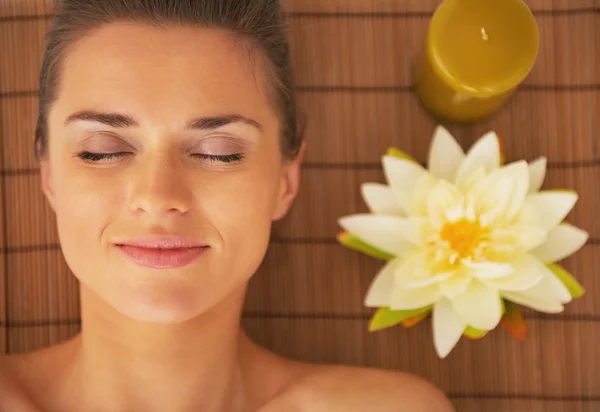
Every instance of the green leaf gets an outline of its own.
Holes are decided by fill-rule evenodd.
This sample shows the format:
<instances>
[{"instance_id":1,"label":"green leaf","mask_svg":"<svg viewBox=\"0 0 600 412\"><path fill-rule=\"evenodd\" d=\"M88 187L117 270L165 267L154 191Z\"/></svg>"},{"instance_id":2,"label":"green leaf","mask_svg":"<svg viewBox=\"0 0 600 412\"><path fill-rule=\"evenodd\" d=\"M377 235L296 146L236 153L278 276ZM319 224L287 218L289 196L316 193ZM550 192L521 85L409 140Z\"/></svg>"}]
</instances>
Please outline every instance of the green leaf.
<instances>
[{"instance_id":1,"label":"green leaf","mask_svg":"<svg viewBox=\"0 0 600 412\"><path fill-rule=\"evenodd\" d=\"M393 147L390 148L389 147L386 154L390 156L418 163L417 160L408 154L401 150Z\"/></svg>"},{"instance_id":2,"label":"green leaf","mask_svg":"<svg viewBox=\"0 0 600 412\"><path fill-rule=\"evenodd\" d=\"M347 232L341 232L337 237L338 242L347 247L361 252L366 254L372 257L384 260L392 260L395 256L388 253L380 250L366 243L357 237Z\"/></svg>"},{"instance_id":3,"label":"green leaf","mask_svg":"<svg viewBox=\"0 0 600 412\"><path fill-rule=\"evenodd\" d=\"M472 339L479 339L485 336L488 332L487 330L483 330L477 329L471 326L467 326L464 331L463 333L467 338Z\"/></svg>"},{"instance_id":4,"label":"green leaf","mask_svg":"<svg viewBox=\"0 0 600 412\"><path fill-rule=\"evenodd\" d=\"M575 279L575 277L561 266L557 264L548 264L547 266L553 273L566 287L573 298L578 298L582 296L585 292L585 290L581 284Z\"/></svg>"},{"instance_id":5,"label":"green leaf","mask_svg":"<svg viewBox=\"0 0 600 412\"><path fill-rule=\"evenodd\" d=\"M432 305L421 308L412 310L400 310L394 311L385 307L379 308L370 321L369 326L369 331L371 332L387 328L398 324L409 318L428 312L432 309Z\"/></svg>"}]
</instances>

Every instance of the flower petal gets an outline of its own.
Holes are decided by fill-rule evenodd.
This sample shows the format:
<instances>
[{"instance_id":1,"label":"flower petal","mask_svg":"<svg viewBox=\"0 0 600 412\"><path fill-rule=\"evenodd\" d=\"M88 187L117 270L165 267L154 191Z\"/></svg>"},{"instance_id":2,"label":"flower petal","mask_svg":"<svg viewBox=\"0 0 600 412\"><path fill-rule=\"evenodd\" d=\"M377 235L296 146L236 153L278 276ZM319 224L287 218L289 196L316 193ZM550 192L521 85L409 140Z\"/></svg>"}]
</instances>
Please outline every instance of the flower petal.
<instances>
[{"instance_id":1,"label":"flower petal","mask_svg":"<svg viewBox=\"0 0 600 412\"><path fill-rule=\"evenodd\" d=\"M375 183L365 183L361 186L361 190L363 198L370 211L374 213L398 215L404 216L404 213L394 196L391 187L383 184Z\"/></svg>"},{"instance_id":2,"label":"flower petal","mask_svg":"<svg viewBox=\"0 0 600 412\"><path fill-rule=\"evenodd\" d=\"M428 202L431 190L437 184L438 180L431 173L424 173L416 183L412 195L412 199L408 202L407 209L408 215L415 216L428 217Z\"/></svg>"},{"instance_id":3,"label":"flower petal","mask_svg":"<svg viewBox=\"0 0 600 412\"><path fill-rule=\"evenodd\" d=\"M574 226L565 223L557 226L551 230L548 234L546 242L531 252L544 263L551 263L559 261L574 253L578 250L586 243L589 236L588 233Z\"/></svg>"},{"instance_id":4,"label":"flower petal","mask_svg":"<svg viewBox=\"0 0 600 412\"><path fill-rule=\"evenodd\" d=\"M514 224L516 226L531 226L538 227L542 228L541 221L541 216L537 208L526 199L520 212L516 217ZM547 229L543 229L543 230L547 232Z\"/></svg>"},{"instance_id":5,"label":"flower petal","mask_svg":"<svg viewBox=\"0 0 600 412\"><path fill-rule=\"evenodd\" d=\"M549 230L559 225L572 209L577 201L578 197L577 193L565 191L544 191L530 195L525 202L532 206L537 210L541 227L547 230Z\"/></svg>"},{"instance_id":6,"label":"flower petal","mask_svg":"<svg viewBox=\"0 0 600 412\"><path fill-rule=\"evenodd\" d=\"M406 239L403 235L403 232L407 226L403 218L393 216L377 215L358 214L340 218L338 222L340 226L349 232L370 245L387 253L397 256L402 256L414 247Z\"/></svg>"},{"instance_id":7,"label":"flower petal","mask_svg":"<svg viewBox=\"0 0 600 412\"><path fill-rule=\"evenodd\" d=\"M530 162L528 166L529 174L529 193L538 192L541 188L545 179L547 163L547 159L545 157L541 157L531 162Z\"/></svg>"},{"instance_id":8,"label":"flower petal","mask_svg":"<svg viewBox=\"0 0 600 412\"><path fill-rule=\"evenodd\" d=\"M435 130L430 148L428 163L428 168L431 174L438 178L443 179L449 182L454 182L456 175L458 169L464 160L465 155L461 147L447 130L442 126L437 126Z\"/></svg>"},{"instance_id":9,"label":"flower petal","mask_svg":"<svg viewBox=\"0 0 600 412\"><path fill-rule=\"evenodd\" d=\"M540 227L532 226L525 226L523 227L516 227L515 230L518 234L518 244L521 249L525 252L527 252L538 247L547 241L548 232Z\"/></svg>"},{"instance_id":10,"label":"flower petal","mask_svg":"<svg viewBox=\"0 0 600 412\"><path fill-rule=\"evenodd\" d=\"M474 205L484 225L500 220L500 222L511 222L518 214L521 210L527 195L528 185L529 180L528 175L527 163L523 161L519 161L495 170L486 177L477 183L473 189L467 196L469 203Z\"/></svg>"},{"instance_id":11,"label":"flower petal","mask_svg":"<svg viewBox=\"0 0 600 412\"><path fill-rule=\"evenodd\" d=\"M568 290L572 298L579 298L585 293L585 289L583 287L574 276L561 266L557 264L551 264L546 266L563 284Z\"/></svg>"},{"instance_id":12,"label":"flower petal","mask_svg":"<svg viewBox=\"0 0 600 412\"><path fill-rule=\"evenodd\" d=\"M493 132L489 132L483 136L471 147L457 173L456 183L461 188L467 179L481 167L488 173L500 167L501 162L500 147L500 143L497 135Z\"/></svg>"},{"instance_id":13,"label":"flower petal","mask_svg":"<svg viewBox=\"0 0 600 412\"><path fill-rule=\"evenodd\" d=\"M424 236L427 232L427 229L430 228L429 223L426 219L418 217L411 217L407 218L401 219L403 221L398 223L398 227L401 231L403 238L416 246L422 245Z\"/></svg>"},{"instance_id":14,"label":"flower petal","mask_svg":"<svg viewBox=\"0 0 600 412\"><path fill-rule=\"evenodd\" d=\"M529 172L527 163L524 161L518 161L503 167L504 171L509 174L514 180L514 184L510 202L504 218L507 221L512 221L521 210L528 193L529 185Z\"/></svg>"},{"instance_id":15,"label":"flower petal","mask_svg":"<svg viewBox=\"0 0 600 412\"><path fill-rule=\"evenodd\" d=\"M548 268L549 267L544 266L545 274L542 280L538 283L539 284L545 281L551 286L549 286L553 291L553 296L557 299L564 304L571 302L573 298L566 285L555 275L553 271ZM534 289L537 285L531 288Z\"/></svg>"},{"instance_id":16,"label":"flower petal","mask_svg":"<svg viewBox=\"0 0 600 412\"><path fill-rule=\"evenodd\" d=\"M472 270L475 278L482 279L487 279L502 278L507 276L514 272L514 268L511 264L507 263L495 262L475 262L464 259L461 262L464 266Z\"/></svg>"},{"instance_id":17,"label":"flower petal","mask_svg":"<svg viewBox=\"0 0 600 412\"><path fill-rule=\"evenodd\" d=\"M440 288L444 296L449 299L453 299L458 295L463 293L466 289L473 278L472 272L466 268L461 268L440 283Z\"/></svg>"},{"instance_id":18,"label":"flower petal","mask_svg":"<svg viewBox=\"0 0 600 412\"><path fill-rule=\"evenodd\" d=\"M400 260L397 258L386 263L373 280L366 295L364 302L364 306L369 307L380 307L389 306L394 285L394 277L395 269Z\"/></svg>"},{"instance_id":19,"label":"flower petal","mask_svg":"<svg viewBox=\"0 0 600 412\"><path fill-rule=\"evenodd\" d=\"M434 228L441 229L444 224L447 220L456 220L463 217L459 215L455 216L448 216L454 214L462 214L464 209L464 198L461 192L452 184L444 180L439 180L429 193L428 202L428 218Z\"/></svg>"},{"instance_id":20,"label":"flower petal","mask_svg":"<svg viewBox=\"0 0 600 412\"><path fill-rule=\"evenodd\" d=\"M507 212L511 203L511 199L515 184L514 179L508 176L489 176L476 184L472 191L467 194L467 206L473 208L476 212L482 225L487 227L498 223L502 223L503 219Z\"/></svg>"},{"instance_id":21,"label":"flower petal","mask_svg":"<svg viewBox=\"0 0 600 412\"><path fill-rule=\"evenodd\" d=\"M435 304L433 311L433 320L432 320L434 336L434 344L436 352L440 358L445 358L459 341L467 325L455 314L450 301L445 298Z\"/></svg>"},{"instance_id":22,"label":"flower petal","mask_svg":"<svg viewBox=\"0 0 600 412\"><path fill-rule=\"evenodd\" d=\"M499 293L495 288L490 288L478 281L474 280L469 285L465 292L455 297L452 301L453 308L455 312L461 319L465 323L478 329L487 330L494 329L498 324L502 316L502 305Z\"/></svg>"},{"instance_id":23,"label":"flower petal","mask_svg":"<svg viewBox=\"0 0 600 412\"><path fill-rule=\"evenodd\" d=\"M533 309L539 311L547 313L559 313L563 311L564 307L560 301L548 299L543 299L519 292L503 292L502 294L504 298L510 301Z\"/></svg>"},{"instance_id":24,"label":"flower petal","mask_svg":"<svg viewBox=\"0 0 600 412\"><path fill-rule=\"evenodd\" d=\"M476 187L478 183L485 179L489 175L484 168L485 167L481 167L468 176L463 179L459 184L458 182L454 185L464 194L468 194Z\"/></svg>"},{"instance_id":25,"label":"flower petal","mask_svg":"<svg viewBox=\"0 0 600 412\"><path fill-rule=\"evenodd\" d=\"M570 292L559 279L547 268L543 266L543 276L541 280L532 287L526 290L515 292L502 292L503 297L511 301L532 308L539 311L550 313L558 313L563 311L563 304L569 302L572 298Z\"/></svg>"},{"instance_id":26,"label":"flower petal","mask_svg":"<svg viewBox=\"0 0 600 412\"><path fill-rule=\"evenodd\" d=\"M508 276L502 278L488 279L482 279L482 282L491 287L504 291L520 291L528 289L532 287L537 283L541 281L544 275L544 267L541 261L528 254L525 254L510 262L514 269L513 273Z\"/></svg>"},{"instance_id":27,"label":"flower petal","mask_svg":"<svg viewBox=\"0 0 600 412\"><path fill-rule=\"evenodd\" d=\"M420 165L412 161L385 155L382 159L385 177L392 189L396 199L405 211L409 210L414 190L416 185L419 180L427 171Z\"/></svg>"},{"instance_id":28,"label":"flower petal","mask_svg":"<svg viewBox=\"0 0 600 412\"><path fill-rule=\"evenodd\" d=\"M405 289L417 289L437 283L451 276L453 273L436 273L431 271L427 264L427 255L422 252L418 252L409 256L395 268L395 286Z\"/></svg>"},{"instance_id":29,"label":"flower petal","mask_svg":"<svg viewBox=\"0 0 600 412\"><path fill-rule=\"evenodd\" d=\"M516 255L528 252L543 244L546 240L548 231L536 226L513 225L506 228L497 229L492 231L489 236L489 244L484 254L486 259L492 261L506 261L510 260Z\"/></svg>"},{"instance_id":30,"label":"flower petal","mask_svg":"<svg viewBox=\"0 0 600 412\"><path fill-rule=\"evenodd\" d=\"M396 257L395 256L380 250L364 242L357 237L349 233L344 231L339 233L336 237L339 243L349 248L360 252L372 257L383 260L388 261Z\"/></svg>"},{"instance_id":31,"label":"flower petal","mask_svg":"<svg viewBox=\"0 0 600 412\"><path fill-rule=\"evenodd\" d=\"M426 287L415 289L405 289L396 286L393 291L390 307L393 310L405 310L416 309L430 305L436 302L441 296L440 288L438 284L434 284Z\"/></svg>"}]
</instances>

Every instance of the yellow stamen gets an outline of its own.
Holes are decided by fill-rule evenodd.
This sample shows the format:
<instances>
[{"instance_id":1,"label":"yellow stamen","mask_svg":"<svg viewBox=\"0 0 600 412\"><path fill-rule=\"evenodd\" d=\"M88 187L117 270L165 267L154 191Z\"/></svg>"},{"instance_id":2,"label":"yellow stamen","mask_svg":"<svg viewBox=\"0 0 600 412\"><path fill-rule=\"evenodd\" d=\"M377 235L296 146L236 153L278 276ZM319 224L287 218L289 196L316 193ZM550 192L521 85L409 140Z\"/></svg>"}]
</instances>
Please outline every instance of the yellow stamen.
<instances>
[{"instance_id":1,"label":"yellow stamen","mask_svg":"<svg viewBox=\"0 0 600 412\"><path fill-rule=\"evenodd\" d=\"M475 251L484 237L485 231L477 220L460 219L455 221L445 223L440 233L440 237L449 243L450 247L462 258L472 256Z\"/></svg>"}]
</instances>

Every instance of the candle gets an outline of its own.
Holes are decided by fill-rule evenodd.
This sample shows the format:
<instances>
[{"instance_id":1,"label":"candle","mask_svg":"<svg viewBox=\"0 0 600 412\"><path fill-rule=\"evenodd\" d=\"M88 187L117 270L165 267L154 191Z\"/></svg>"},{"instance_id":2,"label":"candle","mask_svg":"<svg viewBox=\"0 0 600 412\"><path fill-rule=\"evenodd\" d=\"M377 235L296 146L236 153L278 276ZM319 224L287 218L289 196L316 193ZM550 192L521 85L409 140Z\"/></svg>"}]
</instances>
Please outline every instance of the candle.
<instances>
[{"instance_id":1,"label":"candle","mask_svg":"<svg viewBox=\"0 0 600 412\"><path fill-rule=\"evenodd\" d=\"M423 105L437 118L455 122L470 122L478 120L490 114L500 107L529 73L535 63L539 46L539 35L534 16L522 0L445 0L436 10L429 26L425 50L417 63L415 71L415 89Z\"/></svg>"}]
</instances>

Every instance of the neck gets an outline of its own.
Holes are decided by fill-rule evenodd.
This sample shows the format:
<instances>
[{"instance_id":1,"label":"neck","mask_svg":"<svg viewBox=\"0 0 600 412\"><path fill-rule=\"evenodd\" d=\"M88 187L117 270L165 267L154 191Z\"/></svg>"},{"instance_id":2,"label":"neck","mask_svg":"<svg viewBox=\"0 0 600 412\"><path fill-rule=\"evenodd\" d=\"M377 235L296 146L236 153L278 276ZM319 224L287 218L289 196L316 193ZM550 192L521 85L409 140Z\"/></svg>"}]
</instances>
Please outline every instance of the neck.
<instances>
[{"instance_id":1,"label":"neck","mask_svg":"<svg viewBox=\"0 0 600 412\"><path fill-rule=\"evenodd\" d=\"M210 311L182 324L164 325L140 323L124 316L106 305L92 292L81 286L82 329L80 335L72 341L72 358L67 387L72 396L74 390L83 395L81 409L88 410L85 406L94 406L93 410L195 411L236 411L249 402L245 397L243 363L240 354L247 342L240 328L240 321L244 289Z\"/></svg>"}]
</instances>

